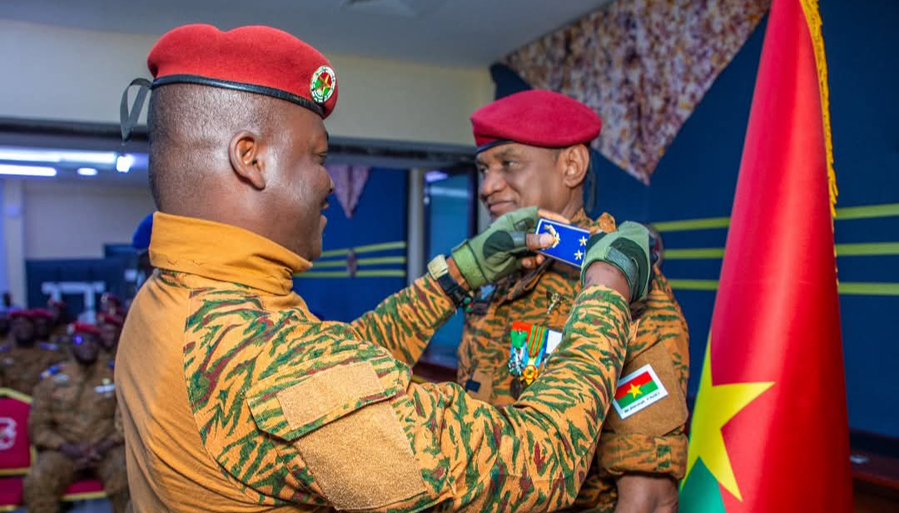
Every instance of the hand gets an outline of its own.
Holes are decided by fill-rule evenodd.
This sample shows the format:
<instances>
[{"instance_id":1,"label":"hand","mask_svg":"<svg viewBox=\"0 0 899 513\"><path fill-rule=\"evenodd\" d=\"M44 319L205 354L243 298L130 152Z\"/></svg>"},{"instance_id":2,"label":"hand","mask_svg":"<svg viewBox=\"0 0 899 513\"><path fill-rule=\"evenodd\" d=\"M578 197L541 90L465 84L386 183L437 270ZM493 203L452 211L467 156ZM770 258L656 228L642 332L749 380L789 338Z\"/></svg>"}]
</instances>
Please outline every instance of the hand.
<instances>
[{"instance_id":1,"label":"hand","mask_svg":"<svg viewBox=\"0 0 899 513\"><path fill-rule=\"evenodd\" d=\"M629 293L625 297L629 302L643 299L648 292L652 271L649 255L649 232L644 226L633 222L624 222L616 232L608 233L601 232L592 236L588 242L581 278L582 285L587 285L599 283L609 285L603 281L596 282L596 271L594 266L601 263L609 265L621 272L627 281Z\"/></svg>"},{"instance_id":2,"label":"hand","mask_svg":"<svg viewBox=\"0 0 899 513\"><path fill-rule=\"evenodd\" d=\"M484 232L464 242L452 251L452 258L460 273L472 290L477 289L486 284L494 282L524 267L531 268L542 263L545 258L541 255L533 255L533 251L550 247L554 241L549 234L538 235L533 232L540 217L558 218L559 216L532 207L514 211L504 215L491 224Z\"/></svg>"},{"instance_id":3,"label":"hand","mask_svg":"<svg viewBox=\"0 0 899 513\"><path fill-rule=\"evenodd\" d=\"M679 504L678 491L674 480L668 477L628 474L617 479L618 502L614 513L677 513Z\"/></svg>"}]
</instances>

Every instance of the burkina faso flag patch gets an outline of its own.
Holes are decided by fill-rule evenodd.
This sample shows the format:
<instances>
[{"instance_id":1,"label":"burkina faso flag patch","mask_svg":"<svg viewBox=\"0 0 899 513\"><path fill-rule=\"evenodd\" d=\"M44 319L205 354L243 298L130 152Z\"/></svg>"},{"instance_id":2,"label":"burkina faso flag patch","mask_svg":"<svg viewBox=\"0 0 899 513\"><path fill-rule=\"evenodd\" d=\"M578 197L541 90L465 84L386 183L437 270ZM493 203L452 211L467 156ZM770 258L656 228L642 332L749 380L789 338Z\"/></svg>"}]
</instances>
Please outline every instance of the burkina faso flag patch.
<instances>
[{"instance_id":1,"label":"burkina faso flag patch","mask_svg":"<svg viewBox=\"0 0 899 513\"><path fill-rule=\"evenodd\" d=\"M620 379L618 385L613 402L613 406L622 419L626 418L650 406L668 395L667 391L650 364L647 364Z\"/></svg>"}]
</instances>

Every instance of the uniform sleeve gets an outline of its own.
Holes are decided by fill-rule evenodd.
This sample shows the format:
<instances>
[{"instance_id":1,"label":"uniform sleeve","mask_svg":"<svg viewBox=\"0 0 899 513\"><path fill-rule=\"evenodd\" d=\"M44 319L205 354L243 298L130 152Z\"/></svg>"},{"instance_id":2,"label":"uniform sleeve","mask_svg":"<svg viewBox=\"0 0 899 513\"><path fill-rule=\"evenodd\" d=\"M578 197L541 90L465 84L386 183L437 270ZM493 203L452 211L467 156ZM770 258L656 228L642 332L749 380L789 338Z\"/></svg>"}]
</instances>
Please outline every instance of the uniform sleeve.
<instances>
[{"instance_id":1,"label":"uniform sleeve","mask_svg":"<svg viewBox=\"0 0 899 513\"><path fill-rule=\"evenodd\" d=\"M673 389L666 400L679 403L648 407L641 417L636 415L629 420L609 423L603 432L598 450L599 464L604 474L618 476L628 473L645 473L659 475L668 475L676 479L683 479L686 468L688 439L686 432L687 409L686 402L687 383L689 375L689 335L685 319L665 279L661 274L657 274L646 304L646 309L639 320L635 340L630 349L637 355L634 360L629 353L624 375L647 361L639 355L658 354L654 359L657 367L671 369L666 374L673 376L665 386ZM655 414L652 408L659 408Z\"/></svg>"},{"instance_id":2,"label":"uniform sleeve","mask_svg":"<svg viewBox=\"0 0 899 513\"><path fill-rule=\"evenodd\" d=\"M56 430L51 411L52 397L52 380L44 379L34 388L33 399L28 424L29 434L32 444L39 449L58 450L66 441Z\"/></svg>"},{"instance_id":3,"label":"uniform sleeve","mask_svg":"<svg viewBox=\"0 0 899 513\"><path fill-rule=\"evenodd\" d=\"M386 349L397 359L410 366L414 365L419 359L436 331L446 323L456 312L456 308L437 283L428 274L417 280L410 286L387 298L376 309L365 314L350 324L358 338L372 342Z\"/></svg>"},{"instance_id":4,"label":"uniform sleeve","mask_svg":"<svg viewBox=\"0 0 899 513\"><path fill-rule=\"evenodd\" d=\"M417 511L437 506L439 511L551 511L572 504L590 465L610 399L625 356L630 327L628 306L621 296L609 290L596 287L581 293L566 327L562 343L548 361L541 377L509 408L498 408L471 398L457 384L403 384L399 391L384 390L378 368L364 361L329 369L291 388L275 393L262 389L250 403L258 428L275 435L276 449L291 478L278 496L308 503L317 496L338 510L373 511ZM308 399L313 389L321 400L312 405Z\"/></svg>"}]
</instances>

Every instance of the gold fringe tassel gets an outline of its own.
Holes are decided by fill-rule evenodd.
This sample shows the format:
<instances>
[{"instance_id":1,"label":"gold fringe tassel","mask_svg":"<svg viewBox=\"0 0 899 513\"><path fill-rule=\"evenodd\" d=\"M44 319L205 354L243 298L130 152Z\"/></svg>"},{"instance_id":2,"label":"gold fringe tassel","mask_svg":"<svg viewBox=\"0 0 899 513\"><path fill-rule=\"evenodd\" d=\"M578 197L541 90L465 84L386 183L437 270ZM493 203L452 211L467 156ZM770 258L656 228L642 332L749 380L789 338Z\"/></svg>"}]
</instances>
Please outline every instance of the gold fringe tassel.
<instances>
[{"instance_id":1,"label":"gold fringe tassel","mask_svg":"<svg viewBox=\"0 0 899 513\"><path fill-rule=\"evenodd\" d=\"M836 205L838 194L838 190L834 164L834 157L829 103L829 96L828 73L819 4L819 0L799 0L805 15L813 45L817 67L823 119L823 125L826 149L826 157L832 218L836 216Z\"/></svg>"}]
</instances>

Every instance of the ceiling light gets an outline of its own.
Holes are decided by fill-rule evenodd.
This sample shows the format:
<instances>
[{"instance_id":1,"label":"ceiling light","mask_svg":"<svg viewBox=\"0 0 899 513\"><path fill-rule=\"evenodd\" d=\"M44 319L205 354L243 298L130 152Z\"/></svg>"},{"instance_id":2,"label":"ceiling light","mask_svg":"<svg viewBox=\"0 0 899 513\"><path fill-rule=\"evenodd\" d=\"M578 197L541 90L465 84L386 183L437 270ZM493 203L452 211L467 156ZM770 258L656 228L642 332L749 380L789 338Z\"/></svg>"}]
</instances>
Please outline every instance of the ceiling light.
<instances>
[{"instance_id":1,"label":"ceiling light","mask_svg":"<svg viewBox=\"0 0 899 513\"><path fill-rule=\"evenodd\" d=\"M0 164L0 175L17 176L51 177L56 176L57 172L55 168L50 167L34 166L10 165Z\"/></svg>"},{"instance_id":2,"label":"ceiling light","mask_svg":"<svg viewBox=\"0 0 899 513\"><path fill-rule=\"evenodd\" d=\"M116 159L115 166L116 164L116 170L120 173L128 173L133 165L135 161L135 156L126 154L124 155L119 155Z\"/></svg>"},{"instance_id":3,"label":"ceiling light","mask_svg":"<svg viewBox=\"0 0 899 513\"><path fill-rule=\"evenodd\" d=\"M77 171L78 175L83 176L89 177L92 176L97 176L98 172L98 170L94 168L84 167L77 169Z\"/></svg>"},{"instance_id":4,"label":"ceiling light","mask_svg":"<svg viewBox=\"0 0 899 513\"><path fill-rule=\"evenodd\" d=\"M90 164L111 165L117 161L117 154L114 152L95 152L73 151L62 151L58 153L62 161L68 162Z\"/></svg>"},{"instance_id":5,"label":"ceiling light","mask_svg":"<svg viewBox=\"0 0 899 513\"><path fill-rule=\"evenodd\" d=\"M49 162L56 163L60 162L60 157L57 152L37 151L31 150L9 149L0 149L0 160L9 161L38 162Z\"/></svg>"}]
</instances>

